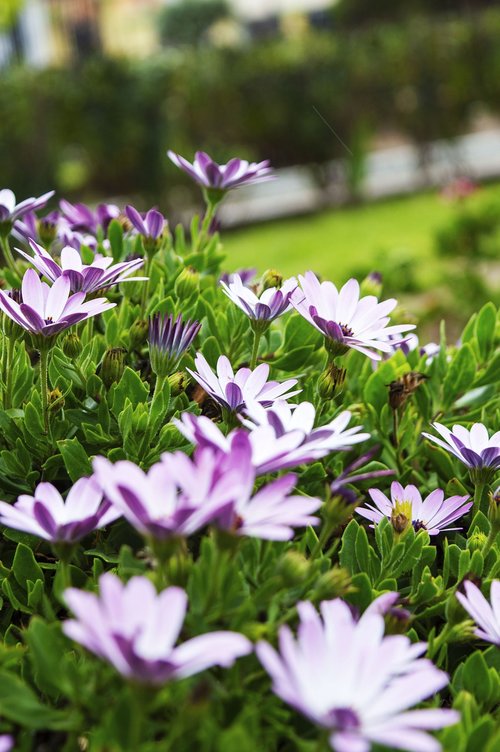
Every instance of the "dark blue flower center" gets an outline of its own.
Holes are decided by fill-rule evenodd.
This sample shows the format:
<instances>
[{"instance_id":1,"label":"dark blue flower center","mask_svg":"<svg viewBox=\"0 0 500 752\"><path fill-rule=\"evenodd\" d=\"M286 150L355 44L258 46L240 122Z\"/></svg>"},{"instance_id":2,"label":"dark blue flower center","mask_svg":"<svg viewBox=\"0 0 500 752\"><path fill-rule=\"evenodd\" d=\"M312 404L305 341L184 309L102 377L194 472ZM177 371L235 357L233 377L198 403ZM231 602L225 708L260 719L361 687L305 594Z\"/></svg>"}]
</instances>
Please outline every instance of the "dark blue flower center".
<instances>
[{"instance_id":1,"label":"dark blue flower center","mask_svg":"<svg viewBox=\"0 0 500 752\"><path fill-rule=\"evenodd\" d=\"M341 330L344 337L352 337L353 335L353 330L349 327L346 325L339 323L339 326Z\"/></svg>"},{"instance_id":2,"label":"dark blue flower center","mask_svg":"<svg viewBox=\"0 0 500 752\"><path fill-rule=\"evenodd\" d=\"M418 520L414 520L412 523L415 532L417 532L421 530L426 530L426 524L422 521Z\"/></svg>"}]
</instances>

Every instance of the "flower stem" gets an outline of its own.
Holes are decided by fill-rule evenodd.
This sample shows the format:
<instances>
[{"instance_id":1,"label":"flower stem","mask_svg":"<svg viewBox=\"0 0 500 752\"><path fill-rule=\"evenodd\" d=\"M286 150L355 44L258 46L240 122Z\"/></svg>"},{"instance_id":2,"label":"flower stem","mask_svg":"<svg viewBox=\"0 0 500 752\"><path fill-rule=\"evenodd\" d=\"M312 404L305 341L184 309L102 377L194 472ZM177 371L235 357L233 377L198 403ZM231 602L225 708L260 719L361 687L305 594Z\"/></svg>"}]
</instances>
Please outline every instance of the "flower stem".
<instances>
[{"instance_id":1,"label":"flower stem","mask_svg":"<svg viewBox=\"0 0 500 752\"><path fill-rule=\"evenodd\" d=\"M497 537L499 532L496 525L492 525L491 529L483 549L482 554L483 560L485 559Z\"/></svg>"},{"instance_id":2,"label":"flower stem","mask_svg":"<svg viewBox=\"0 0 500 752\"><path fill-rule=\"evenodd\" d=\"M12 407L12 397L13 375L13 358L15 347L15 341L14 337L10 337L6 350L5 371L5 388L3 404L4 409L8 409Z\"/></svg>"},{"instance_id":3,"label":"flower stem","mask_svg":"<svg viewBox=\"0 0 500 752\"><path fill-rule=\"evenodd\" d=\"M472 513L472 519L476 515L479 510L480 512L481 502L485 486L485 483L481 481L477 481L475 484L474 497Z\"/></svg>"},{"instance_id":4,"label":"flower stem","mask_svg":"<svg viewBox=\"0 0 500 752\"><path fill-rule=\"evenodd\" d=\"M48 397L48 360L49 350L45 347L40 348L40 389L42 408L44 428L44 433L48 435L49 429Z\"/></svg>"},{"instance_id":5,"label":"flower stem","mask_svg":"<svg viewBox=\"0 0 500 752\"><path fill-rule=\"evenodd\" d=\"M210 227L212 221L215 215L218 203L208 200L207 206L200 230L198 234L196 242L193 248L193 252L202 252Z\"/></svg>"},{"instance_id":6,"label":"flower stem","mask_svg":"<svg viewBox=\"0 0 500 752\"><path fill-rule=\"evenodd\" d=\"M252 371L255 368L257 363L260 340L262 336L262 332L257 331L259 330L254 330L254 338L252 351L251 355L250 366L249 366Z\"/></svg>"},{"instance_id":7,"label":"flower stem","mask_svg":"<svg viewBox=\"0 0 500 752\"><path fill-rule=\"evenodd\" d=\"M18 280L20 277L10 246L8 239L8 236L0 235L0 242L4 255L5 260L9 268L13 273Z\"/></svg>"},{"instance_id":8,"label":"flower stem","mask_svg":"<svg viewBox=\"0 0 500 752\"><path fill-rule=\"evenodd\" d=\"M143 318L147 317L146 316L146 312L148 300L149 284L149 277L151 266L151 260L146 252L144 256L144 274L147 278L143 283L141 298L141 304L140 306Z\"/></svg>"}]
</instances>

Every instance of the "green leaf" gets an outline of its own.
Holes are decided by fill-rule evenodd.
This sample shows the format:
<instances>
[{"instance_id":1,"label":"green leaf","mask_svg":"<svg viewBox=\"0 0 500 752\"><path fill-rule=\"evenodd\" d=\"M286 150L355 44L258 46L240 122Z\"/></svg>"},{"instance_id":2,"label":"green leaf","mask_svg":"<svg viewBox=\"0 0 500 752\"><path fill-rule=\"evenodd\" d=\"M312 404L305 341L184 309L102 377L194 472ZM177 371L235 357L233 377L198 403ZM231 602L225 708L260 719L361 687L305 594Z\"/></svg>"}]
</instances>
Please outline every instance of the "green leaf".
<instances>
[{"instance_id":1,"label":"green leaf","mask_svg":"<svg viewBox=\"0 0 500 752\"><path fill-rule=\"evenodd\" d=\"M112 219L109 225L107 233L111 248L113 259L116 263L122 259L123 249L123 230L121 225L117 219Z\"/></svg>"},{"instance_id":2,"label":"green leaf","mask_svg":"<svg viewBox=\"0 0 500 752\"><path fill-rule=\"evenodd\" d=\"M294 349L273 361L273 365L283 371L301 370L307 362L310 356L315 349L313 345L309 345Z\"/></svg>"},{"instance_id":3,"label":"green leaf","mask_svg":"<svg viewBox=\"0 0 500 752\"><path fill-rule=\"evenodd\" d=\"M33 666L35 681L40 690L53 698L62 693L66 695L71 694L71 686L65 670L67 659L65 655L67 644L61 633L59 624L49 624L35 616L31 621L29 627L25 633L24 639L29 648L29 658Z\"/></svg>"},{"instance_id":4,"label":"green leaf","mask_svg":"<svg viewBox=\"0 0 500 752\"><path fill-rule=\"evenodd\" d=\"M40 729L65 730L78 729L81 720L75 712L66 710L60 711L55 710L41 703L37 698L34 692L17 676L6 671L0 671L0 715L13 722L30 729ZM55 665L52 670L57 670Z\"/></svg>"},{"instance_id":5,"label":"green leaf","mask_svg":"<svg viewBox=\"0 0 500 752\"><path fill-rule=\"evenodd\" d=\"M463 670L462 676L463 688L470 692L479 702L487 702L489 698L492 687L490 672L482 654L480 651L476 651L466 660Z\"/></svg>"},{"instance_id":6,"label":"green leaf","mask_svg":"<svg viewBox=\"0 0 500 752\"><path fill-rule=\"evenodd\" d=\"M339 561L341 566L347 568L351 573L355 572L356 555L355 552L355 544L359 525L356 520L353 519L348 525L343 534L342 539L342 546L339 555Z\"/></svg>"},{"instance_id":7,"label":"green leaf","mask_svg":"<svg viewBox=\"0 0 500 752\"><path fill-rule=\"evenodd\" d=\"M74 482L80 478L92 475L92 467L87 452L76 437L75 438L62 440L57 442L58 447L60 451L67 471L70 478Z\"/></svg>"},{"instance_id":8,"label":"green leaf","mask_svg":"<svg viewBox=\"0 0 500 752\"><path fill-rule=\"evenodd\" d=\"M494 339L497 314L495 306L492 302L488 302L478 313L475 328L475 332L477 339L481 359L484 363L489 355L492 348Z\"/></svg>"},{"instance_id":9,"label":"green leaf","mask_svg":"<svg viewBox=\"0 0 500 752\"><path fill-rule=\"evenodd\" d=\"M140 402L146 402L149 396L150 390L149 385L143 382L139 374L134 371L129 367L126 367L119 383L112 386L109 393L109 400L115 417L119 416L125 406L125 401L128 399L134 407Z\"/></svg>"},{"instance_id":10,"label":"green leaf","mask_svg":"<svg viewBox=\"0 0 500 752\"><path fill-rule=\"evenodd\" d=\"M447 371L443 384L443 405L446 410L453 402L457 395L465 393L473 383L476 372L476 363L472 347L467 343L459 348L454 357Z\"/></svg>"},{"instance_id":11,"label":"green leaf","mask_svg":"<svg viewBox=\"0 0 500 752\"><path fill-rule=\"evenodd\" d=\"M12 572L17 582L23 589L27 590L27 580L34 582L41 579L44 583L44 575L42 570L36 561L32 550L26 544L19 543L16 549L12 566Z\"/></svg>"}]
</instances>

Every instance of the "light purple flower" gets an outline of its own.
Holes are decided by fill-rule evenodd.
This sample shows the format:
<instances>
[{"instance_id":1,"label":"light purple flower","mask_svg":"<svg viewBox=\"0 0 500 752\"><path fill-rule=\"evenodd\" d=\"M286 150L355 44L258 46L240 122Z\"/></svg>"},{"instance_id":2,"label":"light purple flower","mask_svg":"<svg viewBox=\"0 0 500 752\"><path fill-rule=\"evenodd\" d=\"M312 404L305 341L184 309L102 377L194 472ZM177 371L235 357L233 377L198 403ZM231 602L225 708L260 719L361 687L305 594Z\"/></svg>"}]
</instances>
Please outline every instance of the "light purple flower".
<instances>
[{"instance_id":1,"label":"light purple flower","mask_svg":"<svg viewBox=\"0 0 500 752\"><path fill-rule=\"evenodd\" d=\"M175 536L189 536L206 526L228 506L233 506L235 499L239 496L245 497L249 495L253 486L253 476L239 464L239 455L235 451L231 457L222 457L208 447L197 451L192 459L181 452L163 455L162 461L154 464L147 473L130 461L119 461L114 465L103 457L96 457L93 462L94 476L107 497L140 534L157 539L163 539Z\"/></svg>"},{"instance_id":2,"label":"light purple flower","mask_svg":"<svg viewBox=\"0 0 500 752\"><path fill-rule=\"evenodd\" d=\"M224 272L220 277L220 283L224 282L228 285L234 281L238 277L239 277L243 285L249 285L255 277L257 273L257 268L248 268L246 269L241 269L236 272L232 273L228 272Z\"/></svg>"},{"instance_id":3,"label":"light purple flower","mask_svg":"<svg viewBox=\"0 0 500 752\"><path fill-rule=\"evenodd\" d=\"M50 191L37 198L31 197L17 204L15 194L9 189L2 189L0 192L0 223L8 222L12 223L29 212L42 208L54 194L54 191Z\"/></svg>"},{"instance_id":4,"label":"light purple flower","mask_svg":"<svg viewBox=\"0 0 500 752\"><path fill-rule=\"evenodd\" d=\"M34 253L33 257L19 249L15 249L43 275L53 283L61 277L67 277L70 283L70 287L73 292L81 291L87 294L92 294L121 282L142 281L147 278L132 278L128 276L143 264L143 259L135 259L131 261L114 264L112 258L96 254L91 264L84 264L78 250L68 246L64 247L61 252L60 264L58 264L46 250L31 239L29 244Z\"/></svg>"},{"instance_id":5,"label":"light purple flower","mask_svg":"<svg viewBox=\"0 0 500 752\"><path fill-rule=\"evenodd\" d=\"M149 210L143 217L133 206L128 205L125 210L125 214L130 221L137 232L146 238L156 240L162 235L166 222L165 218L158 210L154 209Z\"/></svg>"},{"instance_id":6,"label":"light purple flower","mask_svg":"<svg viewBox=\"0 0 500 752\"><path fill-rule=\"evenodd\" d=\"M297 286L297 281L293 277L284 281L281 288L271 287L263 290L259 297L251 288L245 286L239 276L235 274L232 281L228 283L221 281L221 285L225 294L252 320L270 322L291 309L290 297Z\"/></svg>"},{"instance_id":7,"label":"light purple flower","mask_svg":"<svg viewBox=\"0 0 500 752\"><path fill-rule=\"evenodd\" d=\"M166 376L175 371L183 355L191 345L201 328L201 323L189 320L184 322L180 314L175 321L173 315L169 315L157 313L149 319L149 350L152 370L156 375Z\"/></svg>"},{"instance_id":8,"label":"light purple flower","mask_svg":"<svg viewBox=\"0 0 500 752\"><path fill-rule=\"evenodd\" d=\"M10 752L14 747L14 740L13 736L9 735L0 735L0 752Z\"/></svg>"},{"instance_id":9,"label":"light purple flower","mask_svg":"<svg viewBox=\"0 0 500 752\"><path fill-rule=\"evenodd\" d=\"M415 485L409 485L404 488L399 482L394 481L391 485L391 495L390 499L378 489L369 489L370 496L375 506L369 504L365 507L355 508L359 514L377 524L385 517L390 520L401 515L401 520L406 519L408 524L412 524L415 531L425 530L431 535L436 535L444 531L450 531L462 529L448 526L464 515L472 508L473 502L468 502L469 495L444 498L444 492L440 489L436 489L423 500Z\"/></svg>"},{"instance_id":10,"label":"light purple flower","mask_svg":"<svg viewBox=\"0 0 500 752\"><path fill-rule=\"evenodd\" d=\"M72 204L63 198L60 202L60 208L69 225L71 230L91 233L95 235L100 227L106 230L111 220L120 216L120 210L115 204L99 204L95 211L82 203Z\"/></svg>"},{"instance_id":11,"label":"light purple flower","mask_svg":"<svg viewBox=\"0 0 500 752\"><path fill-rule=\"evenodd\" d=\"M66 277L59 277L51 287L40 280L36 272L32 269L28 269L24 274L21 291L23 301L19 304L4 291L0 290L0 309L11 319L29 332L46 337L51 337L77 323L114 307L116 303L110 303L104 298L98 298L85 302L85 293L80 292L70 295L70 280Z\"/></svg>"},{"instance_id":12,"label":"light purple flower","mask_svg":"<svg viewBox=\"0 0 500 752\"><path fill-rule=\"evenodd\" d=\"M241 495L236 497L234 505L227 507L225 511L214 520L214 524L218 527L236 535L254 537L268 540L283 541L292 539L296 528L319 524L320 519L311 515L323 505L319 498L311 498L301 495L290 495L297 481L297 475L289 474L278 479L260 488L253 497Z\"/></svg>"},{"instance_id":13,"label":"light purple flower","mask_svg":"<svg viewBox=\"0 0 500 752\"><path fill-rule=\"evenodd\" d=\"M268 160L257 163L251 163L237 158L231 159L227 164L217 165L208 154L200 151L196 152L193 164L183 157L169 150L168 155L174 164L181 169L200 185L207 189L215 189L222 192L238 187L271 179L274 177Z\"/></svg>"},{"instance_id":14,"label":"light purple flower","mask_svg":"<svg viewBox=\"0 0 500 752\"><path fill-rule=\"evenodd\" d=\"M353 503L357 498L357 493L346 486L370 479L395 475L395 471L391 469L371 470L366 470L363 472L357 473L353 472L360 469L374 458L380 447L375 446L356 460L349 464L344 469L331 484L330 488L332 495L340 495L349 503Z\"/></svg>"},{"instance_id":15,"label":"light purple flower","mask_svg":"<svg viewBox=\"0 0 500 752\"><path fill-rule=\"evenodd\" d=\"M457 591L456 596L464 608L474 620L479 628L475 630L475 635L484 640L492 643L500 647L500 580L494 580L491 585L491 594L490 592L491 605L484 596L476 585L470 581L466 580L463 585L465 591L465 595Z\"/></svg>"},{"instance_id":16,"label":"light purple flower","mask_svg":"<svg viewBox=\"0 0 500 752\"><path fill-rule=\"evenodd\" d=\"M380 360L381 355L373 350L389 353L393 351L396 341L388 342L389 335L399 335L416 327L410 324L387 326L389 322L388 314L396 307L397 302L394 298L379 303L376 297L371 295L360 298L360 290L358 282L352 278L338 291L334 283L327 281L320 283L314 273L310 271L303 276L299 275L301 289L297 288L291 297L292 304L300 314L326 337L325 346L334 354L339 355L351 348L355 349L375 360Z\"/></svg>"},{"instance_id":17,"label":"light purple flower","mask_svg":"<svg viewBox=\"0 0 500 752\"><path fill-rule=\"evenodd\" d=\"M441 745L424 732L459 722L459 714L453 710L443 709L408 710L447 685L449 676L421 657L427 647L425 643L412 644L406 636L398 635L384 637L384 618L376 609L368 610L357 621L346 603L337 599L320 604L321 617L310 602L300 602L297 607L300 621L296 640L288 626L282 626L279 631L279 653L263 640L257 644L257 656L273 680L273 691L283 700L321 727L328 730L331 748L339 752L369 752L373 743L414 752L439 752Z\"/></svg>"},{"instance_id":18,"label":"light purple flower","mask_svg":"<svg viewBox=\"0 0 500 752\"><path fill-rule=\"evenodd\" d=\"M314 406L306 401L292 406L280 399L273 403L272 407L265 409L258 403L249 403L245 411L248 416L242 421L250 430L248 435L252 452L252 465L258 475L264 474L314 461L323 457L334 451L350 449L354 445L369 438L370 434L358 433L362 428L358 426L346 429L352 413L344 411L328 424L313 429L315 414ZM173 419L182 434L191 442L200 446L210 446L229 454L233 443L241 433L241 429L234 430L226 437L209 418L185 412L181 415L181 420Z\"/></svg>"},{"instance_id":19,"label":"light purple flower","mask_svg":"<svg viewBox=\"0 0 500 752\"><path fill-rule=\"evenodd\" d=\"M106 526L121 516L119 511L111 506L108 501L103 501L103 493L92 478L81 478L72 486L65 500L52 484L45 482L38 484L33 496L21 495L14 505L0 500L0 523L8 527L35 535L53 543L74 543L93 531Z\"/></svg>"},{"instance_id":20,"label":"light purple flower","mask_svg":"<svg viewBox=\"0 0 500 752\"><path fill-rule=\"evenodd\" d=\"M269 365L264 363L256 367L253 371L245 367L239 369L235 374L228 358L222 354L218 359L216 375L214 373L203 355L199 352L194 360L197 371L187 370L211 397L225 408L234 411L241 410L248 402L257 402L268 406L278 399L288 399L302 391L300 390L288 392L297 383L297 379L290 379L283 382L267 381L269 374Z\"/></svg>"},{"instance_id":21,"label":"light purple flower","mask_svg":"<svg viewBox=\"0 0 500 752\"><path fill-rule=\"evenodd\" d=\"M500 467L500 430L489 437L488 430L482 423L474 423L469 430L460 425L454 425L452 431L438 422L431 424L443 439L438 438L425 432L421 434L458 458L473 472L490 474Z\"/></svg>"},{"instance_id":22,"label":"light purple flower","mask_svg":"<svg viewBox=\"0 0 500 752\"><path fill-rule=\"evenodd\" d=\"M214 666L230 667L236 659L251 652L252 644L240 633L221 631L200 635L175 646L182 628L187 608L187 596L183 589L171 587L158 594L150 580L145 577L132 577L125 586L113 573L106 573L99 578L99 595L71 588L63 592L66 602L77 618L63 623L63 630L66 635L99 657L109 662L122 675L141 683L157 685L191 676Z\"/></svg>"}]
</instances>

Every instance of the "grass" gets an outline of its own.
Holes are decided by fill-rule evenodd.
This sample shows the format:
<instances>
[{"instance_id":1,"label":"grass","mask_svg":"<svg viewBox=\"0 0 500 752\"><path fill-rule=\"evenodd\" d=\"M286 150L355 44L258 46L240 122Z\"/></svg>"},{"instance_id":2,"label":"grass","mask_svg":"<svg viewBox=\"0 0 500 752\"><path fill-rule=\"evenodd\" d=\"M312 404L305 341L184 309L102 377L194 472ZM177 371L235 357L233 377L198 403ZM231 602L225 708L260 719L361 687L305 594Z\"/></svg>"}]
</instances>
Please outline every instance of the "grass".
<instances>
[{"instance_id":1,"label":"grass","mask_svg":"<svg viewBox=\"0 0 500 752\"><path fill-rule=\"evenodd\" d=\"M422 264L420 276L432 280L434 251L433 240L436 229L450 220L457 208L434 192L381 201L355 207L334 209L313 215L274 221L223 234L224 245L227 256L226 266L231 269L256 266L262 271L266 268L276 268L285 275L296 274L311 268L325 277L339 282L354 274L364 273L372 269L386 269L394 262L408 261ZM475 201L488 197L500 198L500 183L485 186L470 200Z\"/></svg>"}]
</instances>

